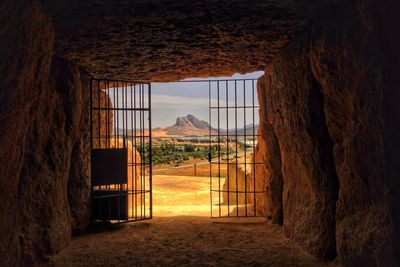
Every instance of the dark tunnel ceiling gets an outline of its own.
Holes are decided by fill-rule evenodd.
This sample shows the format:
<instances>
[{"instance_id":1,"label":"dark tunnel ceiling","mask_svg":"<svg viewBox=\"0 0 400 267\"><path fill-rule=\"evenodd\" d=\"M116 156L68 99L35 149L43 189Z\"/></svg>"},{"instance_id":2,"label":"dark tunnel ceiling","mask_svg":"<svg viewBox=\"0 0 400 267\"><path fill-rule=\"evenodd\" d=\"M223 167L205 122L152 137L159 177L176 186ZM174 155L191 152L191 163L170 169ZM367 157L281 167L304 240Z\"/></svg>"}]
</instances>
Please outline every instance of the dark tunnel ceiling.
<instances>
[{"instance_id":1,"label":"dark tunnel ceiling","mask_svg":"<svg viewBox=\"0 0 400 267\"><path fill-rule=\"evenodd\" d=\"M266 0L238 1L216 0L212 1L174 0L137 1L133 0L114 1L108 0L43 0L45 8L53 19L56 30L56 49L57 53L75 62L89 73L98 78L109 78L168 81L188 77L226 76L236 72L244 73L264 69L265 64L271 60L274 54L288 42L296 32L303 28L312 17L333 3L329 1L276 1Z\"/></svg>"}]
</instances>

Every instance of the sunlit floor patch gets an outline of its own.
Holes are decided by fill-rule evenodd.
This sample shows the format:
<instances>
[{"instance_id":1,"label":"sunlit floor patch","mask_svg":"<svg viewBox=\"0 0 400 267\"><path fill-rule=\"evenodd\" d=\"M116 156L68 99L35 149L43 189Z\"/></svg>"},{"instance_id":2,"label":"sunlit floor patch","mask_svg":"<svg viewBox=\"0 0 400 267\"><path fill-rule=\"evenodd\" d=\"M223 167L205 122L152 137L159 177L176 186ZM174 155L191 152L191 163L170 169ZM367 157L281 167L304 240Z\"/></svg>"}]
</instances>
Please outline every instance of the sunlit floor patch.
<instances>
[{"instance_id":1,"label":"sunlit floor patch","mask_svg":"<svg viewBox=\"0 0 400 267\"><path fill-rule=\"evenodd\" d=\"M161 175L153 175L153 216L157 217L180 216L203 216L210 217L210 182L209 177L199 176L183 176Z\"/></svg>"}]
</instances>

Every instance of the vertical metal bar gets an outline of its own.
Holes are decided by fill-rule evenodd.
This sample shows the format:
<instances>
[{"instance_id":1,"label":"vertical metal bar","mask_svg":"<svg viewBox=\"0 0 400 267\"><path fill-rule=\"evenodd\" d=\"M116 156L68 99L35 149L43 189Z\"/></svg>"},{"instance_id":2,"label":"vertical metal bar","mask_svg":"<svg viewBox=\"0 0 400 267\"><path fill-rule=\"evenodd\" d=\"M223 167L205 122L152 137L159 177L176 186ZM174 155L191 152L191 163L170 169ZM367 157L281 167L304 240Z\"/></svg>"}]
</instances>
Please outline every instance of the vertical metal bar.
<instances>
[{"instance_id":1,"label":"vertical metal bar","mask_svg":"<svg viewBox=\"0 0 400 267\"><path fill-rule=\"evenodd\" d=\"M114 148L117 148L118 136L118 132L117 125L116 121L117 117L116 113L119 112L115 109L117 108L116 103L117 103L116 98L116 89L115 82L113 82L113 105L114 109L113 114L113 125L114 131L113 135L114 139Z\"/></svg>"},{"instance_id":2,"label":"vertical metal bar","mask_svg":"<svg viewBox=\"0 0 400 267\"><path fill-rule=\"evenodd\" d=\"M257 196L256 191L256 177L255 175L256 171L255 156L255 91L254 80L252 80L252 102L253 122L253 137L252 135L253 141L253 152L252 161L253 167L252 165L253 179L253 194L254 212L254 216L258 215L257 214L256 197Z\"/></svg>"},{"instance_id":3,"label":"vertical metal bar","mask_svg":"<svg viewBox=\"0 0 400 267\"><path fill-rule=\"evenodd\" d=\"M243 105L244 113L244 156L244 177L245 183L244 187L245 195L245 216L247 216L247 150L247 145L246 134L247 134L246 123L246 82L247 81L243 80L243 91L244 97L243 95L244 101Z\"/></svg>"},{"instance_id":4,"label":"vertical metal bar","mask_svg":"<svg viewBox=\"0 0 400 267\"><path fill-rule=\"evenodd\" d=\"M98 113L98 148L101 148L101 108L100 110L101 106L100 93L101 88L100 85L100 81L98 81L97 93L98 99L97 107Z\"/></svg>"},{"instance_id":5,"label":"vertical metal bar","mask_svg":"<svg viewBox=\"0 0 400 267\"><path fill-rule=\"evenodd\" d=\"M237 114L237 82L235 79L235 137L236 155L236 166L235 164L236 170L236 212L237 214L235 215L239 216L239 204L238 199L239 201L238 186L238 130L237 119L238 121Z\"/></svg>"},{"instance_id":6,"label":"vertical metal bar","mask_svg":"<svg viewBox=\"0 0 400 267\"><path fill-rule=\"evenodd\" d=\"M135 154L135 161L134 159L135 165L135 170L134 189L134 193L135 203L134 207L135 211L135 220L137 220L138 219L137 214L138 211L137 208L138 203L136 202L138 201L137 196L138 189L137 186L137 180L138 178L136 174L137 162L136 152L137 153L140 155L139 151L137 151L137 129L136 124L137 126L136 117L137 117L136 110L136 90L136 86L138 85L134 84L134 132L135 136L134 140Z\"/></svg>"},{"instance_id":7,"label":"vertical metal bar","mask_svg":"<svg viewBox=\"0 0 400 267\"><path fill-rule=\"evenodd\" d=\"M117 125L118 139L117 143L119 149L120 147L120 133L119 122L119 109L120 111L119 102L119 83L117 80L117 98L116 96L117 102L116 107L117 119L116 118ZM115 186L116 188L114 189L118 192L117 195L117 205L118 203L117 210L117 214L118 222L120 222L120 187L116 185ZM123 98L123 95L122 96Z\"/></svg>"},{"instance_id":8,"label":"vertical metal bar","mask_svg":"<svg viewBox=\"0 0 400 267\"><path fill-rule=\"evenodd\" d=\"M221 166L220 147L221 146L220 139L220 92L219 81L217 81L217 117L218 121L217 125L218 129L218 189L219 203L218 201L219 209L219 217L221 217Z\"/></svg>"},{"instance_id":9,"label":"vertical metal bar","mask_svg":"<svg viewBox=\"0 0 400 267\"><path fill-rule=\"evenodd\" d=\"M109 87L109 82L108 80L103 84L105 85L104 100L105 103L107 107L106 114L106 135L105 139L106 143L106 148L110 148L110 126L111 122L110 117L110 109L109 111L110 106ZM111 207L110 203L111 201L111 197L108 197L109 201L109 207L108 205L109 211L110 214L111 212ZM111 186L109 184L108 186L108 192L109 194L111 190Z\"/></svg>"},{"instance_id":10,"label":"vertical metal bar","mask_svg":"<svg viewBox=\"0 0 400 267\"><path fill-rule=\"evenodd\" d=\"M121 93L122 95L121 103L122 105L122 132L123 148L126 148L125 132L126 131L125 124L125 91L125 83L122 83Z\"/></svg>"},{"instance_id":11,"label":"vertical metal bar","mask_svg":"<svg viewBox=\"0 0 400 267\"><path fill-rule=\"evenodd\" d=\"M131 188L128 187L128 200L130 195L131 199L131 216L129 217L133 218L134 204L134 196L133 192L134 188L134 178L136 175L136 165L134 164L136 157L136 149L133 145L134 140L133 123L133 109L132 111L133 105L133 97L132 95L133 91L132 86L132 82L130 85L130 99L131 103L130 108L131 108L130 112L131 118L131 144L132 148L131 155Z\"/></svg>"},{"instance_id":12,"label":"vertical metal bar","mask_svg":"<svg viewBox=\"0 0 400 267\"><path fill-rule=\"evenodd\" d=\"M142 196L143 190L143 160L145 152L143 142L142 123L142 94L141 87L142 89L142 84L139 84L139 109L140 107L139 114L139 129L140 133L139 137L140 139L140 143L143 155L142 157L140 166L141 166L140 186L140 209L141 213L140 214L140 218L143 218L143 194Z\"/></svg>"},{"instance_id":13,"label":"vertical metal bar","mask_svg":"<svg viewBox=\"0 0 400 267\"><path fill-rule=\"evenodd\" d=\"M229 113L228 94L228 82L226 79L226 136L227 140L226 149L226 156L227 154L226 165L227 171L226 175L227 191L227 203L228 213L228 217L230 217L230 177L229 166L230 168L229 161Z\"/></svg>"},{"instance_id":14,"label":"vertical metal bar","mask_svg":"<svg viewBox=\"0 0 400 267\"><path fill-rule=\"evenodd\" d=\"M93 79L90 79L90 87L89 92L90 90L90 96L89 100L90 110L89 109L90 115L90 144L91 152L93 149L93 98ZM94 199L94 194L92 176L91 179L91 185L90 187L91 191L90 195L92 200ZM94 220L93 208L92 207L90 214L90 222L93 222ZM90 156L91 158L91 153Z\"/></svg>"},{"instance_id":15,"label":"vertical metal bar","mask_svg":"<svg viewBox=\"0 0 400 267\"><path fill-rule=\"evenodd\" d=\"M98 130L97 128L98 134L98 143L97 148L100 149L101 147L101 107L100 102L101 104L100 97L100 91L101 89L100 82L101 81L97 80L97 100L98 98L97 107L98 125ZM100 218L103 218L102 200L101 196L102 197L101 191L102 187L100 186L99 186L99 207L100 213L99 211Z\"/></svg>"},{"instance_id":16,"label":"vertical metal bar","mask_svg":"<svg viewBox=\"0 0 400 267\"><path fill-rule=\"evenodd\" d=\"M93 148L93 98L93 79L91 79L90 82L90 97L89 101L90 109L90 146L92 150Z\"/></svg>"},{"instance_id":17,"label":"vertical metal bar","mask_svg":"<svg viewBox=\"0 0 400 267\"><path fill-rule=\"evenodd\" d=\"M106 111L105 118L105 147L108 148L109 148L108 143L109 145L109 131L110 121L108 115L109 117L109 102L110 100L108 92L108 87L109 81L107 80L108 81L104 81L104 94L103 92L104 98L104 104L106 108L105 113ZM111 196L110 198L111 187L112 186L108 185L106 187L108 191L108 207L109 219L111 216L110 217L111 212ZM99 112L101 112L100 109Z\"/></svg>"},{"instance_id":18,"label":"vertical metal bar","mask_svg":"<svg viewBox=\"0 0 400 267\"><path fill-rule=\"evenodd\" d=\"M212 200L213 195L212 178L213 180L212 169L212 134L211 136L212 131L210 130L212 130L211 111L211 83L212 82L208 81L209 101L209 156L208 154L209 159L210 177L210 200L211 218L213 218L213 198Z\"/></svg>"},{"instance_id":19,"label":"vertical metal bar","mask_svg":"<svg viewBox=\"0 0 400 267\"><path fill-rule=\"evenodd\" d=\"M108 91L108 85L109 81L105 81L105 94L106 92L107 96L105 96L105 101L106 111L105 109L106 114L105 119L106 123L106 127L105 136L106 141L105 145L107 149L109 148L108 143L109 138L108 140L109 134L108 136L109 124L109 97L106 97L109 96Z\"/></svg>"},{"instance_id":20,"label":"vertical metal bar","mask_svg":"<svg viewBox=\"0 0 400 267\"><path fill-rule=\"evenodd\" d=\"M119 143L120 134L119 123L119 84L120 83L116 82L116 93L115 114L114 124L116 124L116 128L117 132L116 133L117 135L116 148L119 148L120 144Z\"/></svg>"},{"instance_id":21,"label":"vertical metal bar","mask_svg":"<svg viewBox=\"0 0 400 267\"><path fill-rule=\"evenodd\" d=\"M143 192L142 190L143 196L143 202L144 218L146 218L146 149L145 130L145 99L144 84L141 85L142 89L142 114L143 114L142 121L142 133L144 152L143 171Z\"/></svg>"},{"instance_id":22,"label":"vertical metal bar","mask_svg":"<svg viewBox=\"0 0 400 267\"><path fill-rule=\"evenodd\" d=\"M130 112L128 106L128 83L126 82L124 87L125 89L125 99L124 97L125 105L125 111L124 109L125 115L125 130L124 132L126 141L127 155L127 164L126 169L127 167L127 172L128 174L129 164L129 151L130 145L129 147L128 130L128 112ZM126 207L126 220L129 221L129 205L128 200L129 202L129 197L128 184L129 174L126 181L126 183L123 187L124 195L124 200Z\"/></svg>"},{"instance_id":23,"label":"vertical metal bar","mask_svg":"<svg viewBox=\"0 0 400 267\"><path fill-rule=\"evenodd\" d=\"M153 216L153 211L152 192L152 119L151 114L152 116L151 105L151 85L149 82L148 87L148 98L149 118L149 160L150 158L149 165L150 163L149 170L149 177L150 195L150 218L154 217Z\"/></svg>"},{"instance_id":24,"label":"vertical metal bar","mask_svg":"<svg viewBox=\"0 0 400 267\"><path fill-rule=\"evenodd\" d=\"M124 87L125 91L125 98L124 96L125 108L124 112L125 114L125 129L124 134L126 141L126 147L129 148L128 131L128 114L129 110L128 105L128 83L126 82Z\"/></svg>"},{"instance_id":25,"label":"vertical metal bar","mask_svg":"<svg viewBox=\"0 0 400 267\"><path fill-rule=\"evenodd\" d=\"M108 135L108 148L112 147L111 146L112 130L112 122L110 113L113 111L111 110L112 104L110 94L110 83L111 82L107 81L107 106L108 110L107 111L108 121L107 125Z\"/></svg>"}]
</instances>

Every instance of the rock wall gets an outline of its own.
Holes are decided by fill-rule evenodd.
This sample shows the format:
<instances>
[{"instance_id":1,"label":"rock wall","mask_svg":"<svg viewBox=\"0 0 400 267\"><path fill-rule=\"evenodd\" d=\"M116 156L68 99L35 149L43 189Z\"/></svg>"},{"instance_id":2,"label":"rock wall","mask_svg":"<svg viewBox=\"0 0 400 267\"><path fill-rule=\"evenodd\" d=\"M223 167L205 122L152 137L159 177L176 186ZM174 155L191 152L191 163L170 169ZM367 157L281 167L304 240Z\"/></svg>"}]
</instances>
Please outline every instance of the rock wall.
<instances>
[{"instance_id":1,"label":"rock wall","mask_svg":"<svg viewBox=\"0 0 400 267\"><path fill-rule=\"evenodd\" d=\"M239 163L234 165L230 163L227 171L226 178L223 185L223 192L222 196L224 205L228 205L228 198L229 200L229 204L233 207L237 205L242 205L251 203L250 195L252 194L239 193L236 196L236 191L241 192L250 191L254 191L249 183L252 178L251 171L251 165L247 163L246 171L243 163ZM230 191L229 195L226 191Z\"/></svg>"},{"instance_id":2,"label":"rock wall","mask_svg":"<svg viewBox=\"0 0 400 267\"><path fill-rule=\"evenodd\" d=\"M0 194L0 261L2 266L30 266L43 257L61 250L69 243L71 232L71 220L76 221L83 216L79 209L86 209L72 199L68 199L67 187L78 199L81 194L87 195L87 172L77 173L73 170L86 166L86 159L81 152L86 149L85 136L80 133L85 127L84 104L86 100L82 81L83 77L78 69L70 64L53 56L54 32L49 19L41 13L40 7L36 1L14 1L4 0L0 6L0 31L1 35L0 50L0 135L2 136L0 144L0 177L1 181ZM78 189L74 181L85 180L82 186Z\"/></svg>"},{"instance_id":3,"label":"rock wall","mask_svg":"<svg viewBox=\"0 0 400 267\"><path fill-rule=\"evenodd\" d=\"M72 233L79 233L87 228L90 223L90 194L91 190L90 177L90 133L89 126L90 128L89 77L81 73L76 66L65 60L55 58L52 62L57 62L57 66L53 68L50 77L55 89L59 92L60 96L63 100L64 113L66 117L65 127L71 140L72 146L70 161L69 175L67 189L69 206L71 218Z\"/></svg>"},{"instance_id":4,"label":"rock wall","mask_svg":"<svg viewBox=\"0 0 400 267\"><path fill-rule=\"evenodd\" d=\"M336 175L332 159L332 143L329 137L323 114L322 97L318 86L313 79L308 61L306 39L295 43L276 57L273 64L266 71L266 80L270 82L267 86L266 104L268 119L274 130L280 147L281 163L281 168L283 179L283 222L286 234L313 254L321 257L332 258L336 257L335 230L335 207L338 189Z\"/></svg>"},{"instance_id":5,"label":"rock wall","mask_svg":"<svg viewBox=\"0 0 400 267\"><path fill-rule=\"evenodd\" d=\"M257 82L257 91L259 103L259 112L260 124L258 132L260 136L256 149L256 162L263 163L265 165L256 165L256 171L257 181L260 181L260 191L266 190L265 199L262 203L265 203L265 215L272 220L273 223L283 225L282 193L283 187L283 180L281 168L281 158L278 140L271 124L268 119L267 108L267 87L265 78L263 75Z\"/></svg>"},{"instance_id":6,"label":"rock wall","mask_svg":"<svg viewBox=\"0 0 400 267\"><path fill-rule=\"evenodd\" d=\"M398 48L399 39L394 33L399 20L393 9L399 11L399 2L358 1L334 7L315 21L309 32L300 36L280 53L266 69L266 75L260 81L259 98L262 106L266 106L267 112L260 111L261 131L270 130L270 138L276 136L279 152L265 153L265 158L280 158L284 184L283 195L283 222L286 234L312 254L327 258L334 258L337 252L338 262L346 266L399 266L400 233L399 216L399 186L400 164L398 154L400 143L397 135L400 125L400 95L398 91L399 77L393 70L400 67ZM279 173L270 165L266 164L266 173ZM273 193L268 191L267 198L270 205ZM279 208L279 202L271 207ZM266 174L267 184L271 179ZM274 165L279 167L279 159Z\"/></svg>"},{"instance_id":7,"label":"rock wall","mask_svg":"<svg viewBox=\"0 0 400 267\"><path fill-rule=\"evenodd\" d=\"M147 80L158 81L172 81L190 77L229 76L236 72L244 73L263 69L277 51L288 43L295 32L303 26L312 13L335 0L315 1L307 4L307 11L303 1L290 0L286 1L262 0L245 1L207 0L198 1L188 0L143 0L139 1L121 0L116 4L114 0L89 0L83 1L59 0L42 0L47 12L52 16L57 32L57 53L77 63L92 75L99 78Z\"/></svg>"},{"instance_id":8,"label":"rock wall","mask_svg":"<svg viewBox=\"0 0 400 267\"><path fill-rule=\"evenodd\" d=\"M117 143L116 139L113 139L114 129L114 112L112 111L113 105L112 101L108 95L103 89L104 85L97 81L93 81L92 97L91 95L93 109L92 112L92 118L93 144L93 148L111 148L113 141L116 145Z\"/></svg>"},{"instance_id":9,"label":"rock wall","mask_svg":"<svg viewBox=\"0 0 400 267\"><path fill-rule=\"evenodd\" d=\"M324 110L330 135L334 143L334 159L340 185L336 216L336 236L339 259L347 265L371 265L394 266L400 263L395 258L399 248L395 243L399 236L399 229L394 215L399 213L399 205L392 203L392 197L398 196L399 170L399 160L390 157L400 147L394 135L399 129L399 93L387 86L387 61L381 56L389 51L380 49L376 31L381 27L373 12L374 8L378 8L373 1L359 1L357 5L343 7L340 11L334 10L314 27L309 55L313 74L321 86L321 91L324 97ZM386 109L392 110L385 115ZM385 25L390 29L391 25Z\"/></svg>"},{"instance_id":10,"label":"rock wall","mask_svg":"<svg viewBox=\"0 0 400 267\"><path fill-rule=\"evenodd\" d=\"M244 159L239 160L236 165L234 161L230 163L227 171L222 190L223 205L230 205L230 211L234 217L237 215L242 216L258 214L256 216L266 216L266 196L264 193L266 186L266 180L264 179L265 167L262 165L263 161L262 157L256 155L256 161L253 162L253 155L248 152L251 155L247 155L247 163L244 165ZM255 150L256 154L258 151L258 146ZM240 207L238 210L236 206Z\"/></svg>"}]
</instances>

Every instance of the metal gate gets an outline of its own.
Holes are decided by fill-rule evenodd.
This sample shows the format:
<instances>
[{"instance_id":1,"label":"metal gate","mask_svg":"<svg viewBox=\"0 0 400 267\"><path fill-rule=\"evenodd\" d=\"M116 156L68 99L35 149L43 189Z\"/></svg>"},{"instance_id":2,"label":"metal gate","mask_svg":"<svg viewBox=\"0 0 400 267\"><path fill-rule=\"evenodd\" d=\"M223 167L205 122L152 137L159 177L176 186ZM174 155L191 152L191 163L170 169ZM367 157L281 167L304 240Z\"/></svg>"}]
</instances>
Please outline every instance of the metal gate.
<instances>
[{"instance_id":1,"label":"metal gate","mask_svg":"<svg viewBox=\"0 0 400 267\"><path fill-rule=\"evenodd\" d=\"M256 89L257 79L242 79L238 80L208 80L209 100L209 142L210 182L211 218L230 217L252 217L263 216L262 208L265 191L265 186L256 174L258 169L262 167L263 162L257 162L256 153L259 120L258 115L258 99Z\"/></svg>"},{"instance_id":2,"label":"metal gate","mask_svg":"<svg viewBox=\"0 0 400 267\"><path fill-rule=\"evenodd\" d=\"M151 127L151 83L139 83L131 81L122 81L91 79L90 118L91 160L92 204L92 219L94 223L102 222L115 223L144 220L152 218L152 169L151 146L152 142Z\"/></svg>"}]
</instances>

